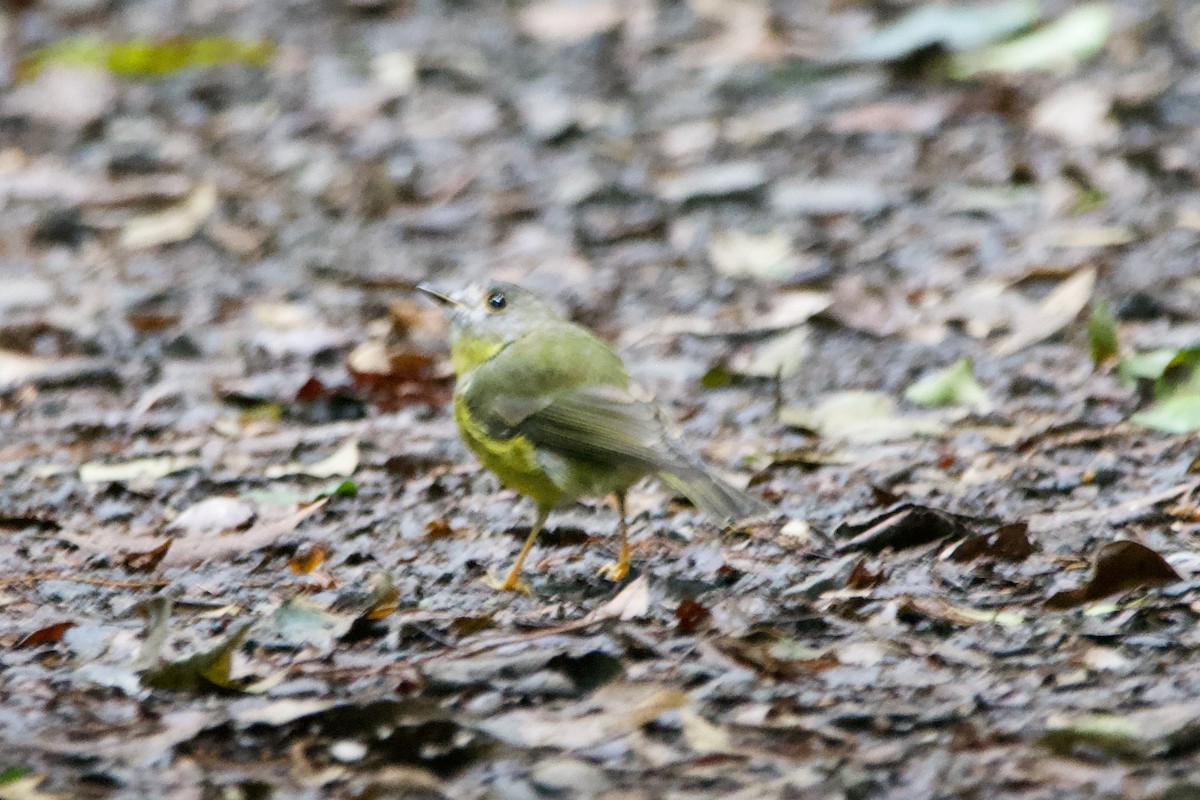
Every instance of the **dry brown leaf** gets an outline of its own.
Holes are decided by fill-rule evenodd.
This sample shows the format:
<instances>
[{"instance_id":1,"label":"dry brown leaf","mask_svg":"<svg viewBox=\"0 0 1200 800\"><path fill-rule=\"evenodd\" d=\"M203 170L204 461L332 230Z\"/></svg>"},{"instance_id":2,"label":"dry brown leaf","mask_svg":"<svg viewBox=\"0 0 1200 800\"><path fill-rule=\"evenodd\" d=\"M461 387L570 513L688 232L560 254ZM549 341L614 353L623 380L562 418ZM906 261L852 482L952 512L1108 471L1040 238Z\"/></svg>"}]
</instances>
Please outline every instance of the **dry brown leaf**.
<instances>
[{"instance_id":1,"label":"dry brown leaf","mask_svg":"<svg viewBox=\"0 0 1200 800\"><path fill-rule=\"evenodd\" d=\"M216 186L211 183L204 183L197 187L188 198L175 207L129 220L123 227L119 242L122 247L128 250L143 249L185 240L193 236L216 209L218 198Z\"/></svg>"},{"instance_id":2,"label":"dry brown leaf","mask_svg":"<svg viewBox=\"0 0 1200 800\"><path fill-rule=\"evenodd\" d=\"M653 683L613 683L600 688L589 698L556 711L534 710L518 710L494 716L481 726L485 732L507 743L524 747L551 747L569 749L589 747L630 734L668 711L686 706L690 700L684 692Z\"/></svg>"},{"instance_id":3,"label":"dry brown leaf","mask_svg":"<svg viewBox=\"0 0 1200 800\"><path fill-rule=\"evenodd\" d=\"M1060 609L1082 604L1134 589L1161 586L1182 580L1181 576L1159 553L1135 541L1121 540L1105 545L1096 556L1093 572L1087 583L1075 589L1059 592L1047 599L1045 605L1050 608Z\"/></svg>"},{"instance_id":4,"label":"dry brown leaf","mask_svg":"<svg viewBox=\"0 0 1200 800\"><path fill-rule=\"evenodd\" d=\"M599 607L589 614L588 618L593 621L610 618L616 618L626 621L644 616L648 613L650 603L649 582L644 574L633 581L605 604Z\"/></svg>"},{"instance_id":5,"label":"dry brown leaf","mask_svg":"<svg viewBox=\"0 0 1200 800\"><path fill-rule=\"evenodd\" d=\"M1010 355L1053 335L1074 321L1090 301L1096 280L1096 269L1087 267L1063 281L1026 313L1018 315L1012 322L1012 332L994 346L993 351L999 357Z\"/></svg>"},{"instance_id":6,"label":"dry brown leaf","mask_svg":"<svg viewBox=\"0 0 1200 800\"><path fill-rule=\"evenodd\" d=\"M162 563L166 565L185 565L205 560L231 558L268 546L293 530L303 521L317 512L327 503L329 498L322 498L290 514L278 519L262 519L244 532L215 537L195 536L176 540Z\"/></svg>"},{"instance_id":7,"label":"dry brown leaf","mask_svg":"<svg viewBox=\"0 0 1200 800\"><path fill-rule=\"evenodd\" d=\"M571 44L616 27L624 17L619 6L614 0L584 0L568 3L557 0L542 0L526 7L519 13L519 24L522 31L533 38L558 44Z\"/></svg>"}]
</instances>

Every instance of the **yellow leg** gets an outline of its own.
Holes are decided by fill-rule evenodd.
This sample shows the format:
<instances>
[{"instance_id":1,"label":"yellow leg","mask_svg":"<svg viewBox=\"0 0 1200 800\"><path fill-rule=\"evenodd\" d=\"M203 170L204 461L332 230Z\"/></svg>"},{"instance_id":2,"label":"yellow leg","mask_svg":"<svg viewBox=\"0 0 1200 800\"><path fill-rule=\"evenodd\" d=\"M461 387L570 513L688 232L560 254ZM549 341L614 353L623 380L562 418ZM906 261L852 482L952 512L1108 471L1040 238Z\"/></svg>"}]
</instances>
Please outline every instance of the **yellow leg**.
<instances>
[{"instance_id":1,"label":"yellow leg","mask_svg":"<svg viewBox=\"0 0 1200 800\"><path fill-rule=\"evenodd\" d=\"M614 582L618 582L626 578L630 569L631 557L631 552L628 541L628 529L626 515L625 492L616 492L619 520L620 549L617 562L606 565L599 571L601 575Z\"/></svg>"},{"instance_id":2,"label":"yellow leg","mask_svg":"<svg viewBox=\"0 0 1200 800\"><path fill-rule=\"evenodd\" d=\"M532 526L529 534L520 551L514 564L503 581L499 581L490 574L483 581L497 591L514 591L529 594L529 586L519 579L524 562L533 546L547 519L550 509L545 507L539 507L536 519Z\"/></svg>"}]
</instances>

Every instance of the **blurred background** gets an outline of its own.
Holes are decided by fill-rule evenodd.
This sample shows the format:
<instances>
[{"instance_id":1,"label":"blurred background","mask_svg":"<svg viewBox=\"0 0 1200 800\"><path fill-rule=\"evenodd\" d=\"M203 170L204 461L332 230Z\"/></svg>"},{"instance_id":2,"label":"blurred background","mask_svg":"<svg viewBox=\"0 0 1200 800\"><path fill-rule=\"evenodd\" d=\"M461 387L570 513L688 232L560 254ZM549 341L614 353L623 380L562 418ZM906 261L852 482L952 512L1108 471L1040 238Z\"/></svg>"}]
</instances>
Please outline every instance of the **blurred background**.
<instances>
[{"instance_id":1,"label":"blurred background","mask_svg":"<svg viewBox=\"0 0 1200 800\"><path fill-rule=\"evenodd\" d=\"M1004 292L1017 282L1034 293L1082 267L1095 268L1122 316L1191 315L1198 299L1193 248L1200 233L1200 200L1194 194L1200 112L1200 10L1187 2L1002 2L963 6L902 2L831 2L592 0L531 2L107 2L103 0L12 0L3 13L5 90L0 98L0 256L4 350L37 357L84 354L164 362L220 354L330 366L415 283L428 278L450 285L487 275L520 280L561 298L579 318L633 348L654 326L672 335L794 327L816 312L867 336L937 347L952 329L980 339L1013 326L1022 298ZM832 364L813 363L805 392L862 375L856 347L832 345ZM392 321L417 355L441 335L436 321L401 302ZM687 380L728 359L725 339L705 345ZM10 359L9 374L33 368Z\"/></svg>"},{"instance_id":2,"label":"blurred background","mask_svg":"<svg viewBox=\"0 0 1200 800\"><path fill-rule=\"evenodd\" d=\"M1196 796L1194 764L1152 759L1191 743L1197 692L1196 430L1200 429L1200 174L1200 4L1184 0L924 2L833 0L191 0L4 0L0 21L0 755L0 797L103 796L268 797L338 790L346 797L567 797L970 796ZM556 514L527 571L532 597L499 597L477 579L512 559L531 512L468 457L451 423L444 320L412 287L425 280L446 289L493 275L542 291L610 340L681 425L689 447L775 505L775 518L725 537L652 482L630 495L636 578L620 588L595 576L612 554L613 511L597 499ZM1063 721L1056 712L1144 714L1119 728ZM1169 582L1170 590L1083 612L1076 606ZM1059 758L1108 749L1127 764Z\"/></svg>"}]
</instances>

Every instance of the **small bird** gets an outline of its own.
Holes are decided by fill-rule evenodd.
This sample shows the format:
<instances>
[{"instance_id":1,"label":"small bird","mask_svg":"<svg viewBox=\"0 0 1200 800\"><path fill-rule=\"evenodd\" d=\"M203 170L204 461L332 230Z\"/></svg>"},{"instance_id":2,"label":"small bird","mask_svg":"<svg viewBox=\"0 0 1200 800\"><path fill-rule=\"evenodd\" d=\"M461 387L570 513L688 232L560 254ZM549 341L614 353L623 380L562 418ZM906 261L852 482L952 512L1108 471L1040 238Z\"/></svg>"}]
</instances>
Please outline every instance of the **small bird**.
<instances>
[{"instance_id":1,"label":"small bird","mask_svg":"<svg viewBox=\"0 0 1200 800\"><path fill-rule=\"evenodd\" d=\"M638 395L622 360L612 348L584 327L566 320L536 294L511 283L493 282L449 294L424 285L417 288L442 304L449 318L451 358L456 380L453 402L454 416L463 440L503 484L536 502L538 514L516 560L503 582L490 577L488 583L498 590L529 592L520 577L523 564L552 510L586 496L615 495L619 514L620 549L617 561L606 566L601 573L614 582L626 578L630 565L625 499L627 489L645 475L655 475L722 523L757 515L769 509L765 502L729 485L683 449L669 433L661 408Z\"/></svg>"}]
</instances>

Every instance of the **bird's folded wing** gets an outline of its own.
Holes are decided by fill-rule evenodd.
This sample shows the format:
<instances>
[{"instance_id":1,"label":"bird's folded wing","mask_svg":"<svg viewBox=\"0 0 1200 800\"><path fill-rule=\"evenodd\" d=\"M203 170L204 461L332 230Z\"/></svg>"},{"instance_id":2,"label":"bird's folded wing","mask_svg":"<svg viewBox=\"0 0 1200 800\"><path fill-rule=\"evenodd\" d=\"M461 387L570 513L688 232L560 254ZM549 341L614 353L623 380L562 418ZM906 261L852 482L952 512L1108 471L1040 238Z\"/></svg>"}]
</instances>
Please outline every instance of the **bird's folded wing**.
<instances>
[{"instance_id":1,"label":"bird's folded wing","mask_svg":"<svg viewBox=\"0 0 1200 800\"><path fill-rule=\"evenodd\" d=\"M571 457L603 463L624 464L641 463L650 468L660 468L670 461L671 454L665 446L663 427L654 406L633 397L623 388L605 385L592 385L572 389L548 398L497 398L492 412L506 418L513 431L528 438L536 445Z\"/></svg>"}]
</instances>

